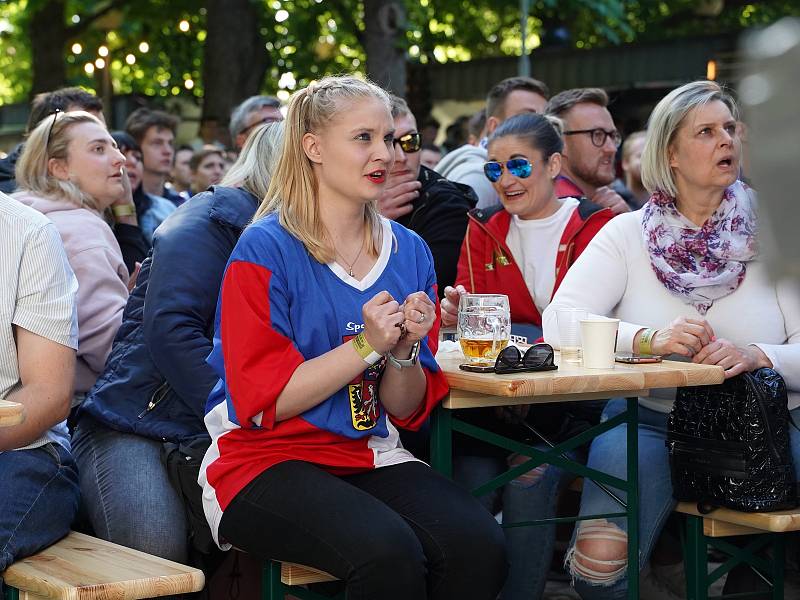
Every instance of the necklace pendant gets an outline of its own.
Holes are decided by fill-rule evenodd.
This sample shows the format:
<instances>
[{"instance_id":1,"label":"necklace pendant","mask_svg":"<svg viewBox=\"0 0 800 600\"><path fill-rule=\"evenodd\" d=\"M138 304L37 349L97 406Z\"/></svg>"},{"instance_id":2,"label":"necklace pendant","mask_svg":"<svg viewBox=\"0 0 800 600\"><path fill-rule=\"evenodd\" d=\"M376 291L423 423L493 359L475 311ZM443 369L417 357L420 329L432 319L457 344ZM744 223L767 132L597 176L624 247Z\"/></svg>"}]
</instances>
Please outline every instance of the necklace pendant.
<instances>
[{"instance_id":1,"label":"necklace pendant","mask_svg":"<svg viewBox=\"0 0 800 600\"><path fill-rule=\"evenodd\" d=\"M348 272L349 276L353 277L353 275L352 266Z\"/></svg>"}]
</instances>

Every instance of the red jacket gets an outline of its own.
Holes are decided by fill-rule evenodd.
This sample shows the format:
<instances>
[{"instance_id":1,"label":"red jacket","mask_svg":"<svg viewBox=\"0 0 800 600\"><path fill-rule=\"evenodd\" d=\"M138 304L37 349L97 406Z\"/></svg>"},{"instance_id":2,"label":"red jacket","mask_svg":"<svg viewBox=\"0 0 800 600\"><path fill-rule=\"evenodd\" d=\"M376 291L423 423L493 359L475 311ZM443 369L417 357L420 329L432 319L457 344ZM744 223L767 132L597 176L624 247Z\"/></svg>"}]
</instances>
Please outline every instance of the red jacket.
<instances>
[{"instance_id":1,"label":"red jacket","mask_svg":"<svg viewBox=\"0 0 800 600\"><path fill-rule=\"evenodd\" d=\"M474 209L469 212L469 221L458 264L456 284L461 284L471 293L500 293L508 295L512 322L534 324L541 327L541 317L523 277L522 272L515 262L505 242L511 221L511 214L499 206L486 209ZM614 215L610 209L599 207L582 197L570 218L562 236L556 258L554 295L567 271L587 246L593 237Z\"/></svg>"}]
</instances>

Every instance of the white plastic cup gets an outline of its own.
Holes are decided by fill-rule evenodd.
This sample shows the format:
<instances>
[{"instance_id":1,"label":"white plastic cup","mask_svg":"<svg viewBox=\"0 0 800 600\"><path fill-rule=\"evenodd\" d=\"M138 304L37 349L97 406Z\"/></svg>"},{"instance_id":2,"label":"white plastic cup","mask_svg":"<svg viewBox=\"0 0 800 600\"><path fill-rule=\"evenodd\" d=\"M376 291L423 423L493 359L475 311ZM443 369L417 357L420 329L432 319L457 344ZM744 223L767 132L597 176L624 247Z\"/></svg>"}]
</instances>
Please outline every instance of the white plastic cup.
<instances>
[{"instance_id":1,"label":"white plastic cup","mask_svg":"<svg viewBox=\"0 0 800 600\"><path fill-rule=\"evenodd\" d=\"M580 325L582 340L582 350L583 364L584 368L601 369L613 369L615 363L614 359L619 319L601 318L589 318L581 320Z\"/></svg>"},{"instance_id":2,"label":"white plastic cup","mask_svg":"<svg viewBox=\"0 0 800 600\"><path fill-rule=\"evenodd\" d=\"M588 318L588 310L583 308L557 308L556 313L559 335L559 340L560 358L561 362L577 364L581 364L581 331L580 324L582 320Z\"/></svg>"}]
</instances>

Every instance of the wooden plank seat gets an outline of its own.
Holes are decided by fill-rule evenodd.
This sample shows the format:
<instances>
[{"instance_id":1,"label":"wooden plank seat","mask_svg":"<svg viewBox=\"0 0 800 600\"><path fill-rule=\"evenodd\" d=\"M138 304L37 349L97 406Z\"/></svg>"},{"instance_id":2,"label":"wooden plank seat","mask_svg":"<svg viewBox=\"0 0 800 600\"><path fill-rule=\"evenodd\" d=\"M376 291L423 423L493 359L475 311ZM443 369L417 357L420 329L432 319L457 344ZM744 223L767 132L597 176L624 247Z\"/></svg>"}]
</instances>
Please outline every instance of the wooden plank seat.
<instances>
[{"instance_id":1,"label":"wooden plank seat","mask_svg":"<svg viewBox=\"0 0 800 600\"><path fill-rule=\"evenodd\" d=\"M17 561L2 574L4 582L11 590L11 598L17 596L23 600L55 599L68 600L132 600L201 591L205 582L204 573L200 570L76 532L71 532L65 538L36 554Z\"/></svg>"},{"instance_id":2,"label":"wooden plank seat","mask_svg":"<svg viewBox=\"0 0 800 600\"><path fill-rule=\"evenodd\" d=\"M773 600L782 600L784 596L784 533L800 530L800 509L773 512L747 513L725 508L718 508L705 515L699 512L695 503L680 502L675 511L686 516L686 536L684 549L688 600L707 600L709 586L739 565L746 564L760 573L770 585L769 597ZM708 546L714 547L729 557L724 563L709 573L708 566ZM745 544L733 544L723 538L732 536L749 536Z\"/></svg>"},{"instance_id":3,"label":"wooden plank seat","mask_svg":"<svg viewBox=\"0 0 800 600\"><path fill-rule=\"evenodd\" d=\"M336 581L337 578L325 572L309 567L293 563L281 562L281 580L284 585L295 586L332 581Z\"/></svg>"},{"instance_id":4,"label":"wooden plank seat","mask_svg":"<svg viewBox=\"0 0 800 600\"><path fill-rule=\"evenodd\" d=\"M23 422L25 417L24 408L21 404L6 400L0 399L0 427L9 427Z\"/></svg>"},{"instance_id":5,"label":"wooden plank seat","mask_svg":"<svg viewBox=\"0 0 800 600\"><path fill-rule=\"evenodd\" d=\"M695 503L682 502L677 505L676 511L687 515L692 515L703 518L704 534L709 537L722 537L734 535L744 535L768 532L780 533L800 530L800 508L791 510L759 513L746 513L724 508L719 508L703 516L699 511Z\"/></svg>"},{"instance_id":6,"label":"wooden plank seat","mask_svg":"<svg viewBox=\"0 0 800 600\"><path fill-rule=\"evenodd\" d=\"M292 598L303 600L332 600L344 598L344 593L334 592L334 595L315 592L305 587L309 584L337 581L336 577L314 568L298 564L273 560L266 560L263 567L262 588L262 600L284 600L287 594Z\"/></svg>"}]
</instances>

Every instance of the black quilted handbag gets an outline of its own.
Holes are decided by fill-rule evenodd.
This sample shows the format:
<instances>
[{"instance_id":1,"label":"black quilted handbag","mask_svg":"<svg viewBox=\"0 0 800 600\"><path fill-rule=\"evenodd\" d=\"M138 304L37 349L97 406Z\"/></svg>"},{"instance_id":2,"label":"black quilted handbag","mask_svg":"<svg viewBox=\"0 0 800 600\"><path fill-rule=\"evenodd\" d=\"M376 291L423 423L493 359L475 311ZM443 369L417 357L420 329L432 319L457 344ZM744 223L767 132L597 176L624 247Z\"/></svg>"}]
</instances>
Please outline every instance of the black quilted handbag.
<instances>
[{"instance_id":1,"label":"black quilted handbag","mask_svg":"<svg viewBox=\"0 0 800 600\"><path fill-rule=\"evenodd\" d=\"M674 497L678 500L696 502L703 512L721 506L745 512L773 511L794 508L797 504L797 489L789 439L790 418L787 405L787 394L784 380L773 369L763 368L727 380L720 385L679 388L669 420L667 440Z\"/></svg>"}]
</instances>

